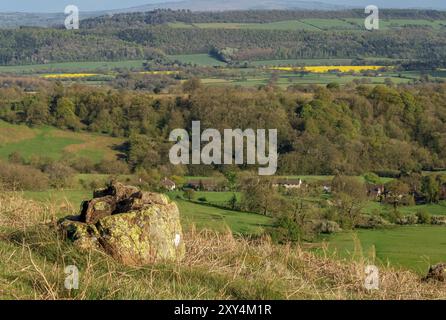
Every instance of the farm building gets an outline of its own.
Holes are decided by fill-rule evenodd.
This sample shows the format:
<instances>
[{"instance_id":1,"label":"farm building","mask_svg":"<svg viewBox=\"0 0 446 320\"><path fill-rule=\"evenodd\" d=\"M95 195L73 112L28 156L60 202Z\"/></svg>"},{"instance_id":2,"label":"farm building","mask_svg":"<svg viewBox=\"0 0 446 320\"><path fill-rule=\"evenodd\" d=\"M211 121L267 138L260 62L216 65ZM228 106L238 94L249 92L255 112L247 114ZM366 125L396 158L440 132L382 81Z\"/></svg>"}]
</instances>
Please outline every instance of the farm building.
<instances>
[{"instance_id":1,"label":"farm building","mask_svg":"<svg viewBox=\"0 0 446 320\"><path fill-rule=\"evenodd\" d=\"M300 179L278 179L280 180L276 180L273 185L275 187L283 187L287 189L299 189L302 187L303 183L304 182Z\"/></svg>"},{"instance_id":2,"label":"farm building","mask_svg":"<svg viewBox=\"0 0 446 320\"><path fill-rule=\"evenodd\" d=\"M175 182L165 177L161 182L161 187L167 190L172 191L176 189L176 186Z\"/></svg>"}]
</instances>

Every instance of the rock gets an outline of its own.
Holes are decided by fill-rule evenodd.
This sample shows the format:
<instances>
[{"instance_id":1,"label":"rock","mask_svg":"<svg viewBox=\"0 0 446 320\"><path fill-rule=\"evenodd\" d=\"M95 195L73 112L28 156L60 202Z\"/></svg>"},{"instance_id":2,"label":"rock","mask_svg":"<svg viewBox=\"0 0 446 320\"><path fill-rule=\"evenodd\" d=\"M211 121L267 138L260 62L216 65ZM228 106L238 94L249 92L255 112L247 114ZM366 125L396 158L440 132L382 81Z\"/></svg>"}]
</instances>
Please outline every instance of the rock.
<instances>
[{"instance_id":1,"label":"rock","mask_svg":"<svg viewBox=\"0 0 446 320\"><path fill-rule=\"evenodd\" d=\"M446 263L441 263L431 266L427 275L423 280L425 281L434 280L444 282L446 279Z\"/></svg>"},{"instance_id":2,"label":"rock","mask_svg":"<svg viewBox=\"0 0 446 320\"><path fill-rule=\"evenodd\" d=\"M92 224L96 223L99 219L112 214L116 209L117 204L115 198L112 196L106 196L94 199L90 201L86 201L82 204L81 221L85 222L88 224Z\"/></svg>"},{"instance_id":3,"label":"rock","mask_svg":"<svg viewBox=\"0 0 446 320\"><path fill-rule=\"evenodd\" d=\"M93 225L88 225L79 221L66 219L60 222L60 228L64 231L64 235L71 240L79 247L86 250L88 249L99 248L98 237L98 233L96 227Z\"/></svg>"},{"instance_id":4,"label":"rock","mask_svg":"<svg viewBox=\"0 0 446 320\"><path fill-rule=\"evenodd\" d=\"M165 260L174 261L178 257L184 257L185 249L182 239L182 235L178 209L175 203L164 205L154 204L146 208L128 213L109 216L99 220L97 224L97 229L100 235L99 242L104 249L116 259L127 265L142 265Z\"/></svg>"},{"instance_id":5,"label":"rock","mask_svg":"<svg viewBox=\"0 0 446 320\"><path fill-rule=\"evenodd\" d=\"M128 265L144 265L160 261L173 261L180 260L185 256L185 251L178 207L164 195L150 192L143 192L136 188L113 182L108 188L94 191L94 199L84 202L79 216L64 218L59 224L65 235L81 248L101 248L117 260Z\"/></svg>"}]
</instances>

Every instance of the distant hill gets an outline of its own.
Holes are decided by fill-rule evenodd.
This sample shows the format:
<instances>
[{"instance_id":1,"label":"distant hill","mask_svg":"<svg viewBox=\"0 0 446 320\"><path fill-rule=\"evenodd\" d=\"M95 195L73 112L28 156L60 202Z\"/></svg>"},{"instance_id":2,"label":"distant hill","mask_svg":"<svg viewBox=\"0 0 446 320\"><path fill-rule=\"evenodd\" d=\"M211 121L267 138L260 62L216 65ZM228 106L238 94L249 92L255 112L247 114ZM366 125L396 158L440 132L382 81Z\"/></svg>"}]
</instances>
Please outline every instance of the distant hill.
<instances>
[{"instance_id":1,"label":"distant hill","mask_svg":"<svg viewBox=\"0 0 446 320\"><path fill-rule=\"evenodd\" d=\"M219 0L186 0L178 2L169 2L153 4L115 10L109 10L89 12L81 12L80 16L81 20L95 17L121 13L144 12L159 9L186 10L199 11L218 11L241 10L289 10L293 9L310 10L341 10L349 7L323 3L324 2L281 0L227 0L223 1ZM46 27L63 24L65 17L64 13L34 13L12 12L0 13L0 28L14 28L22 26L27 26Z\"/></svg>"},{"instance_id":2,"label":"distant hill","mask_svg":"<svg viewBox=\"0 0 446 320\"><path fill-rule=\"evenodd\" d=\"M81 12L80 17L83 20L96 17L113 15L123 13L132 13L152 11L158 9L189 10L197 12L224 11L265 10L297 10L336 11L354 9L361 9L362 13L365 1L352 1L348 0L340 1L336 5L334 0L311 1L279 0L186 0L175 2L168 0L167 2L112 10ZM0 13L0 28L15 28L23 26L47 27L57 25L63 25L65 18L64 12L56 13L36 13L14 12ZM434 3L435 0L418 5L422 12L428 9L446 10L446 4ZM389 0L377 0L377 4L382 8L397 8L404 9L400 2ZM406 9L418 7L414 3L409 1Z\"/></svg>"},{"instance_id":3,"label":"distant hill","mask_svg":"<svg viewBox=\"0 0 446 320\"><path fill-rule=\"evenodd\" d=\"M247 10L284 10L291 9L314 10L340 10L348 8L348 6L329 4L321 2L313 1L278 0L227 0L223 1L219 0L186 0L179 2L170 2L140 6L123 10L116 10L119 12L131 12L148 11L156 9L166 9L168 8L176 10L188 9L194 11L212 11Z\"/></svg>"}]
</instances>

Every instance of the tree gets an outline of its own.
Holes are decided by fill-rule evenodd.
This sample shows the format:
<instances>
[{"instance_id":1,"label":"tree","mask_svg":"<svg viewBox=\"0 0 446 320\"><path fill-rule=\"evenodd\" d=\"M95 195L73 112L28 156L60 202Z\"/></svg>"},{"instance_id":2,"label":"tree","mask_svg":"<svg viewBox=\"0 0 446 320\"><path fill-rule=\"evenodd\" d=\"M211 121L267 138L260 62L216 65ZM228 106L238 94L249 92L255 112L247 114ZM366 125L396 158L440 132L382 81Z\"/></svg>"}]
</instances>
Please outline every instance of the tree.
<instances>
[{"instance_id":1,"label":"tree","mask_svg":"<svg viewBox=\"0 0 446 320\"><path fill-rule=\"evenodd\" d=\"M341 224L345 227L349 227L353 228L356 224L358 219L367 199L366 189L364 183L355 177L343 176L338 176L333 177L332 186L332 191L334 204L338 211L341 220Z\"/></svg>"},{"instance_id":2,"label":"tree","mask_svg":"<svg viewBox=\"0 0 446 320\"><path fill-rule=\"evenodd\" d=\"M183 91L189 93L191 93L197 90L202 87L202 84L200 79L196 77L194 77L188 80L183 83Z\"/></svg>"},{"instance_id":3,"label":"tree","mask_svg":"<svg viewBox=\"0 0 446 320\"><path fill-rule=\"evenodd\" d=\"M160 156L157 150L158 149L155 142L148 137L144 135L132 135L129 140L128 160L130 165L134 168L139 167L143 168L148 169L155 167L160 161Z\"/></svg>"},{"instance_id":4,"label":"tree","mask_svg":"<svg viewBox=\"0 0 446 320\"><path fill-rule=\"evenodd\" d=\"M231 210L235 210L236 209L237 201L238 203L237 197L235 193L234 192L230 199L228 205L229 203L229 205L231 209Z\"/></svg>"},{"instance_id":5,"label":"tree","mask_svg":"<svg viewBox=\"0 0 446 320\"><path fill-rule=\"evenodd\" d=\"M192 189L189 188L184 191L183 196L190 201L194 199L195 195L195 191Z\"/></svg>"},{"instance_id":6,"label":"tree","mask_svg":"<svg viewBox=\"0 0 446 320\"><path fill-rule=\"evenodd\" d=\"M23 105L26 119L25 120L28 125L40 125L48 123L49 118L50 116L49 111L49 107L48 103L44 99L39 96L29 96L24 98Z\"/></svg>"},{"instance_id":7,"label":"tree","mask_svg":"<svg viewBox=\"0 0 446 320\"><path fill-rule=\"evenodd\" d=\"M56 126L63 128L67 128L75 130L79 130L81 126L79 120L75 114L75 106L73 102L69 99L64 97L58 100L56 106L55 114Z\"/></svg>"},{"instance_id":8,"label":"tree","mask_svg":"<svg viewBox=\"0 0 446 320\"><path fill-rule=\"evenodd\" d=\"M399 180L393 180L385 185L385 188L387 192L386 197L386 201L390 202L393 206L394 210L394 212L396 212L398 207L402 202L404 198L404 197L408 195L410 191L409 185Z\"/></svg>"},{"instance_id":9,"label":"tree","mask_svg":"<svg viewBox=\"0 0 446 320\"><path fill-rule=\"evenodd\" d=\"M245 180L243 184L242 203L246 210L259 213L265 215L273 215L275 211L277 211L279 204L279 195L277 194L277 190L273 186L271 181L267 179L257 177L253 177Z\"/></svg>"},{"instance_id":10,"label":"tree","mask_svg":"<svg viewBox=\"0 0 446 320\"><path fill-rule=\"evenodd\" d=\"M422 181L421 190L426 199L427 203L438 203L440 195L440 188L439 179L432 175L428 175L424 177L423 177Z\"/></svg>"}]
</instances>

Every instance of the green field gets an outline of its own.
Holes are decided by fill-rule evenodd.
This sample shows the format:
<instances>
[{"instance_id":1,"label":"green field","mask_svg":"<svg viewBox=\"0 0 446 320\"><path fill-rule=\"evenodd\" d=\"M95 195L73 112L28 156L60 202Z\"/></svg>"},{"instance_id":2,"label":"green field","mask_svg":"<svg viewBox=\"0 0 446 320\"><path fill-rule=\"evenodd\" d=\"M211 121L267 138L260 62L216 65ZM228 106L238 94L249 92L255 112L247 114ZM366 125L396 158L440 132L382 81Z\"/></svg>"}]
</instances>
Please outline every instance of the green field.
<instances>
[{"instance_id":1,"label":"green field","mask_svg":"<svg viewBox=\"0 0 446 320\"><path fill-rule=\"evenodd\" d=\"M63 71L70 72L99 71L107 71L120 68L125 69L142 69L144 60L125 60L123 61L113 61L91 62L72 62L54 63L44 64L28 65L6 66L0 66L0 73L17 73L24 74L60 72Z\"/></svg>"},{"instance_id":2,"label":"green field","mask_svg":"<svg viewBox=\"0 0 446 320\"><path fill-rule=\"evenodd\" d=\"M200 191L196 191L194 194L194 200L197 200L204 197L208 203L222 203L227 202L232 198L234 193L232 192L212 192ZM174 191L168 193L171 198L174 199L177 197L182 197L184 192L180 191ZM241 193L239 192L235 192L238 201L240 201L241 197Z\"/></svg>"},{"instance_id":3,"label":"green field","mask_svg":"<svg viewBox=\"0 0 446 320\"><path fill-rule=\"evenodd\" d=\"M343 257L348 258L352 257L357 258L373 256L372 252L375 251L376 257L375 263L385 264L389 263L393 265L411 269L421 274L425 274L430 265L446 260L446 228L437 226L408 226L406 227L397 227L389 229L369 230L358 230L354 232L345 232L336 234L327 238L329 251Z\"/></svg>"},{"instance_id":4,"label":"green field","mask_svg":"<svg viewBox=\"0 0 446 320\"><path fill-rule=\"evenodd\" d=\"M37 127L31 128L25 125L14 125L0 120L0 158L7 159L10 154L17 151L25 160L29 160L32 155L55 159L59 159L66 153L70 153L75 154L80 157L86 157L97 163L106 158L111 159L116 157L116 151L112 150L113 146L122 143L122 139L113 138L97 134L79 132L63 131L49 126Z\"/></svg>"},{"instance_id":5,"label":"green field","mask_svg":"<svg viewBox=\"0 0 446 320\"><path fill-rule=\"evenodd\" d=\"M418 20L410 19L386 19L380 18L380 30L385 30L399 28L409 27L413 26L422 27L426 27L436 29L441 29L446 27L446 21L440 20L434 20L416 19ZM355 24L363 28L364 24L364 20L362 19L347 18L345 21Z\"/></svg>"},{"instance_id":6,"label":"green field","mask_svg":"<svg viewBox=\"0 0 446 320\"><path fill-rule=\"evenodd\" d=\"M183 55L171 55L168 57L172 60L177 60L183 63L184 63L201 66L224 66L227 64L223 62L216 59L208 54L185 54Z\"/></svg>"},{"instance_id":7,"label":"green field","mask_svg":"<svg viewBox=\"0 0 446 320\"><path fill-rule=\"evenodd\" d=\"M383 74L382 76L377 77L354 75L323 74L310 73L306 74L298 74L278 72L276 85L282 88L286 88L292 85L303 85L316 84L325 85L329 83L336 82L342 85L349 83L355 80L362 81L366 81L367 84L385 84L386 79L390 79L394 84L408 83L415 78L404 77L400 77L394 74L390 75ZM271 78L272 73L261 73L257 76L251 77L227 79L213 78L205 78L201 80L205 84L215 86L226 86L231 85L245 87L255 87L268 84Z\"/></svg>"}]
</instances>

